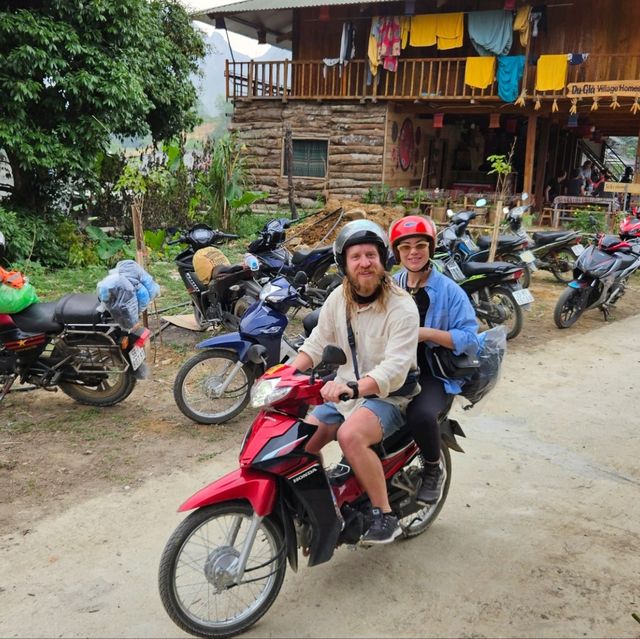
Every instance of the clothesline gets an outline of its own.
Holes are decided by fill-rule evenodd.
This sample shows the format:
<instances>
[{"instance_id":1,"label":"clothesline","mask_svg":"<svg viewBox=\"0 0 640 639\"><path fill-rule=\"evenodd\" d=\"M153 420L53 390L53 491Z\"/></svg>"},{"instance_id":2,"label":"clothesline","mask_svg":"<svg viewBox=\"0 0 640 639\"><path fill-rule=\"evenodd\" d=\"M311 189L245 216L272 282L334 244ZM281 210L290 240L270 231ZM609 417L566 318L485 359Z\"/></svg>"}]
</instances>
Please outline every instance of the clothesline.
<instances>
[{"instance_id":1,"label":"clothesline","mask_svg":"<svg viewBox=\"0 0 640 639\"><path fill-rule=\"evenodd\" d=\"M444 13L452 13L452 11L447 10L448 11L434 12L406 15L405 14L394 16L396 15L385 16L375 15L351 17L343 18L347 21L370 21L374 17L405 17L409 18L420 15L440 15ZM547 9L550 8L567 7L574 6L575 2L568 2L570 3L565 3L549 5L544 5ZM483 10L473 10L471 11L453 11L454 13L467 15L471 13L476 13ZM326 21L319 18L309 18L302 21L304 22L311 22Z\"/></svg>"}]
</instances>

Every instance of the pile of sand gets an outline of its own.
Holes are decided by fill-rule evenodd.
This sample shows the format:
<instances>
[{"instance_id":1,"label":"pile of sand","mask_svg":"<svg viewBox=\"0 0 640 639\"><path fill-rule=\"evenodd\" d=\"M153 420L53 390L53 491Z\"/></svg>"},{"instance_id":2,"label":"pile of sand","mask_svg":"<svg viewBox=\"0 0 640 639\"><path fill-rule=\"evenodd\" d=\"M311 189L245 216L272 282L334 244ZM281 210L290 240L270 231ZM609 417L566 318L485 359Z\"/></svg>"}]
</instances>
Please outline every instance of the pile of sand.
<instances>
[{"instance_id":1,"label":"pile of sand","mask_svg":"<svg viewBox=\"0 0 640 639\"><path fill-rule=\"evenodd\" d=\"M356 219L369 219L379 224L387 232L392 221L407 214L407 210L402 206L390 206L386 207L376 204L363 204L358 201L330 199L322 209L307 217L301 222L288 228L286 245L291 249L313 248L330 244L334 241L338 233L346 222Z\"/></svg>"}]
</instances>

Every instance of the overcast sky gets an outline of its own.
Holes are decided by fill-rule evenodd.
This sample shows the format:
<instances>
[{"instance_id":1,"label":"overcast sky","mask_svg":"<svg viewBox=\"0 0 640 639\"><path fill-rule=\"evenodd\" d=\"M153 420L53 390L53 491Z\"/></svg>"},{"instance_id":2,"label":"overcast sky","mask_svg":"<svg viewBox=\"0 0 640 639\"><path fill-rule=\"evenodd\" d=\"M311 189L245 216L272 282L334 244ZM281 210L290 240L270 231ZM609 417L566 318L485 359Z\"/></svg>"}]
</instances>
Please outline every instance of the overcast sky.
<instances>
[{"instance_id":1,"label":"overcast sky","mask_svg":"<svg viewBox=\"0 0 640 639\"><path fill-rule=\"evenodd\" d=\"M251 57L259 57L269 45L259 45L257 41L229 31L229 38L234 49L242 53ZM219 6L233 3L240 0L179 0L189 11L210 9ZM196 23L208 33L214 28L203 23ZM226 38L225 30L220 30L221 35Z\"/></svg>"}]
</instances>

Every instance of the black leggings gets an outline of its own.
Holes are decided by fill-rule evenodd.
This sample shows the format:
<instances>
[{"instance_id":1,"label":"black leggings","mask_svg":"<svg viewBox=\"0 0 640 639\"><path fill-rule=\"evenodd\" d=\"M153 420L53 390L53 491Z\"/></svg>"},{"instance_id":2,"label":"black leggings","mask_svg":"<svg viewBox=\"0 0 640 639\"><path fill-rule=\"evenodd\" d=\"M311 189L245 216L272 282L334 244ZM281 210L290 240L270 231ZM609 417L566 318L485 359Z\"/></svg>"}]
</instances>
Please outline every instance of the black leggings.
<instances>
[{"instance_id":1,"label":"black leggings","mask_svg":"<svg viewBox=\"0 0 640 639\"><path fill-rule=\"evenodd\" d=\"M432 375L430 371L426 371L420 375L421 392L409 403L407 410L407 420L411 433L427 462L437 462L440 457L440 434L438 422L438 418L447 405L449 397L444 388L444 383Z\"/></svg>"}]
</instances>

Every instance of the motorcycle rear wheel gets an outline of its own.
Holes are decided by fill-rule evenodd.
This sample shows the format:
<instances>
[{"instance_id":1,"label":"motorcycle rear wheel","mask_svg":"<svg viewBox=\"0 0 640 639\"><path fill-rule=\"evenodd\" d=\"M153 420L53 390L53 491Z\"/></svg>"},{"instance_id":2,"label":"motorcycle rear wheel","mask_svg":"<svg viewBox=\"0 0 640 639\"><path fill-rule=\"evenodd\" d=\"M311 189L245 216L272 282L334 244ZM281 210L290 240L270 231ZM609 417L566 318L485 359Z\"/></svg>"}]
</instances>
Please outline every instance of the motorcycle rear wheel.
<instances>
[{"instance_id":1,"label":"motorcycle rear wheel","mask_svg":"<svg viewBox=\"0 0 640 639\"><path fill-rule=\"evenodd\" d=\"M554 321L557 327L561 329L568 328L575 323L585 310L585 296L582 290L567 287L560 296L554 309Z\"/></svg>"},{"instance_id":2,"label":"motorcycle rear wheel","mask_svg":"<svg viewBox=\"0 0 640 639\"><path fill-rule=\"evenodd\" d=\"M549 269L556 279L561 283L568 284L573 278L573 272L577 258L571 249L565 247L556 251L551 261L551 265ZM567 270L563 270L563 265Z\"/></svg>"},{"instance_id":3,"label":"motorcycle rear wheel","mask_svg":"<svg viewBox=\"0 0 640 639\"><path fill-rule=\"evenodd\" d=\"M523 315L522 310L516 301L510 289L502 286L495 286L487 290L489 304L500 304L507 316L506 320L502 322L507 330L507 339L509 340L518 336L522 329L523 325ZM491 328L498 323L486 320L487 327Z\"/></svg>"},{"instance_id":4,"label":"motorcycle rear wheel","mask_svg":"<svg viewBox=\"0 0 640 639\"><path fill-rule=\"evenodd\" d=\"M126 363L123 359L120 351L109 338L97 334L93 336L87 336L83 343L65 344L59 343L54 350L51 357L55 359L59 356L62 349L66 349L65 356L73 350L77 352L70 364L74 366L82 366L83 371L77 374L77 383L70 381L62 381L57 385L66 395L81 404L102 407L115 405L128 397L132 392L136 384L136 378L134 373L130 368L124 371ZM117 367L121 367L122 371L116 371Z\"/></svg>"},{"instance_id":5,"label":"motorcycle rear wheel","mask_svg":"<svg viewBox=\"0 0 640 639\"><path fill-rule=\"evenodd\" d=\"M441 441L440 461L445 475L440 499L436 503L425 506L416 512L407 516L400 520L403 530L403 538L409 538L414 537L423 533L432 525L442 509L447 498L452 476L452 469L450 452L446 444ZM425 467L421 457L417 455L405 469L406 470L419 464L419 473Z\"/></svg>"},{"instance_id":6,"label":"motorcycle rear wheel","mask_svg":"<svg viewBox=\"0 0 640 639\"><path fill-rule=\"evenodd\" d=\"M181 629L196 636L215 638L230 637L245 631L254 624L266 613L277 597L286 573L286 548L280 527L269 517L263 518L249 553L245 572L239 585L234 583L233 567L241 552L254 512L247 502L232 501L201 508L192 513L179 525L166 544L159 566L159 589L162 602L169 616Z\"/></svg>"},{"instance_id":7,"label":"motorcycle rear wheel","mask_svg":"<svg viewBox=\"0 0 640 639\"><path fill-rule=\"evenodd\" d=\"M201 424L221 424L238 415L246 406L250 397L250 390L254 381L254 370L247 364L243 364L223 394L219 395L219 388L238 361L238 356L235 352L219 348L205 350L198 353L181 366L174 383L174 398L178 407L184 415Z\"/></svg>"}]
</instances>

